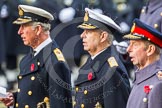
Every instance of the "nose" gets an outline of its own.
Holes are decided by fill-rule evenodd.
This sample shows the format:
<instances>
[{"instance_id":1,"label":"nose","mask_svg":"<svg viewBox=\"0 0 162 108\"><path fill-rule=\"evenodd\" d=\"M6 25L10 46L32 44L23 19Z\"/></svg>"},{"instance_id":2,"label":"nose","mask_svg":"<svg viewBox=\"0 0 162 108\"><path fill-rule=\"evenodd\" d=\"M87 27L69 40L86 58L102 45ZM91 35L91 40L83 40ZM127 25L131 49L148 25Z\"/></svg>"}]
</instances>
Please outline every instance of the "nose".
<instances>
[{"instance_id":1,"label":"nose","mask_svg":"<svg viewBox=\"0 0 162 108\"><path fill-rule=\"evenodd\" d=\"M131 46L130 44L127 48L127 49L128 54L131 50Z\"/></svg>"},{"instance_id":2,"label":"nose","mask_svg":"<svg viewBox=\"0 0 162 108\"><path fill-rule=\"evenodd\" d=\"M82 38L86 37L85 36L85 31L83 31L83 33L79 36Z\"/></svg>"},{"instance_id":3,"label":"nose","mask_svg":"<svg viewBox=\"0 0 162 108\"><path fill-rule=\"evenodd\" d=\"M18 32L19 35L21 35L22 31L22 26L20 26Z\"/></svg>"}]
</instances>

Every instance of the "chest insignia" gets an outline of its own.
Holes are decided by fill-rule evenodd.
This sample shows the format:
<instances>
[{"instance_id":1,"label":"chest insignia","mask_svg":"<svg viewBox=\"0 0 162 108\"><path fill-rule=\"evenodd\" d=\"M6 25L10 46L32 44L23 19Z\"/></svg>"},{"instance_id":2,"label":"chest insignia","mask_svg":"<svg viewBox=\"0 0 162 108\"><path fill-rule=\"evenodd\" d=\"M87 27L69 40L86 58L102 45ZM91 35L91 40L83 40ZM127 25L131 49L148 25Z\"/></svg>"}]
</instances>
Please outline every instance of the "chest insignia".
<instances>
[{"instance_id":1,"label":"chest insignia","mask_svg":"<svg viewBox=\"0 0 162 108\"><path fill-rule=\"evenodd\" d=\"M92 80L93 76L92 72L91 71L88 75L88 79L89 81Z\"/></svg>"},{"instance_id":2,"label":"chest insignia","mask_svg":"<svg viewBox=\"0 0 162 108\"><path fill-rule=\"evenodd\" d=\"M30 70L31 72L34 71L35 67L34 63L32 63L30 67Z\"/></svg>"},{"instance_id":3,"label":"chest insignia","mask_svg":"<svg viewBox=\"0 0 162 108\"><path fill-rule=\"evenodd\" d=\"M61 51L59 51L61 50L57 48L53 50L53 51L56 56L59 62L60 61L64 61L65 62L64 56L63 55Z\"/></svg>"},{"instance_id":4,"label":"chest insignia","mask_svg":"<svg viewBox=\"0 0 162 108\"><path fill-rule=\"evenodd\" d=\"M149 93L153 87L153 85L149 85L151 86L147 85L145 86L144 87L144 91L146 94L150 94Z\"/></svg>"},{"instance_id":5,"label":"chest insignia","mask_svg":"<svg viewBox=\"0 0 162 108\"><path fill-rule=\"evenodd\" d=\"M153 85L147 85L145 86L144 87L144 92L147 94L146 97L143 98L143 102L148 102L148 100L147 96L150 92L153 87Z\"/></svg>"},{"instance_id":6,"label":"chest insignia","mask_svg":"<svg viewBox=\"0 0 162 108\"><path fill-rule=\"evenodd\" d=\"M118 66L118 64L115 58L114 57L110 57L110 59L109 57L107 61L110 66L111 67Z\"/></svg>"}]
</instances>

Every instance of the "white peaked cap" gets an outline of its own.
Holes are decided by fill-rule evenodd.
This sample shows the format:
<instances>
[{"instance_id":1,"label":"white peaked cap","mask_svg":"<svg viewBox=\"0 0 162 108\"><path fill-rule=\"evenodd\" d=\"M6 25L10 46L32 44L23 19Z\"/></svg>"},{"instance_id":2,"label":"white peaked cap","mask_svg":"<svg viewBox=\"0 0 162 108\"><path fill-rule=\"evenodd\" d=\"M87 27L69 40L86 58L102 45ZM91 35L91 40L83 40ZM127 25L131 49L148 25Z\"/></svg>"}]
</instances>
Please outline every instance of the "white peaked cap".
<instances>
[{"instance_id":1,"label":"white peaked cap","mask_svg":"<svg viewBox=\"0 0 162 108\"><path fill-rule=\"evenodd\" d=\"M26 5L20 5L18 6L19 12L19 18L15 21L12 23L17 24L22 24L34 21L35 22L39 22L48 23L50 21L54 20L54 19L53 15L48 12L45 10L37 7Z\"/></svg>"},{"instance_id":2,"label":"white peaked cap","mask_svg":"<svg viewBox=\"0 0 162 108\"><path fill-rule=\"evenodd\" d=\"M105 15L95 12L88 8L85 8L85 13L84 20L83 24L82 24L77 27L84 29L97 29L95 28L104 29L106 27L108 27L109 30L109 27L114 29L120 32L122 32L121 28L109 17Z\"/></svg>"}]
</instances>

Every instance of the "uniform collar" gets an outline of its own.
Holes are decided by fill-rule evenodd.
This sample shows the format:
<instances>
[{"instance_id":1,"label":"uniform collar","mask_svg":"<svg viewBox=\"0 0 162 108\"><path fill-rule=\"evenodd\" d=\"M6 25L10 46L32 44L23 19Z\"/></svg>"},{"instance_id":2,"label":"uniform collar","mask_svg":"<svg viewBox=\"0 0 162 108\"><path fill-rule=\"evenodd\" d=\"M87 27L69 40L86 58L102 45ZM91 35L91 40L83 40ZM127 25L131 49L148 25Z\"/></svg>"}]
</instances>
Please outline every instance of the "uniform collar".
<instances>
[{"instance_id":1,"label":"uniform collar","mask_svg":"<svg viewBox=\"0 0 162 108\"><path fill-rule=\"evenodd\" d=\"M97 56L107 49L108 48L106 48L102 50L93 56L91 56L92 61L94 58L95 60L96 55Z\"/></svg>"},{"instance_id":2,"label":"uniform collar","mask_svg":"<svg viewBox=\"0 0 162 108\"><path fill-rule=\"evenodd\" d=\"M156 61L153 63L149 65L143 69L141 70L137 70L135 73L135 78L134 83L137 84L138 84L146 80L154 75L159 71L162 70L162 66L161 68L162 64L162 60L160 59L157 61Z\"/></svg>"},{"instance_id":3,"label":"uniform collar","mask_svg":"<svg viewBox=\"0 0 162 108\"><path fill-rule=\"evenodd\" d=\"M52 39L50 37L50 36L44 41L36 48L34 50L36 53L33 55L35 56L47 45L52 42Z\"/></svg>"},{"instance_id":4,"label":"uniform collar","mask_svg":"<svg viewBox=\"0 0 162 108\"><path fill-rule=\"evenodd\" d=\"M107 60L109 57L115 56L116 52L114 48L114 46L109 46L109 47L105 49L94 58L91 64L91 68L92 68L94 72L99 72L99 71L103 65Z\"/></svg>"}]
</instances>

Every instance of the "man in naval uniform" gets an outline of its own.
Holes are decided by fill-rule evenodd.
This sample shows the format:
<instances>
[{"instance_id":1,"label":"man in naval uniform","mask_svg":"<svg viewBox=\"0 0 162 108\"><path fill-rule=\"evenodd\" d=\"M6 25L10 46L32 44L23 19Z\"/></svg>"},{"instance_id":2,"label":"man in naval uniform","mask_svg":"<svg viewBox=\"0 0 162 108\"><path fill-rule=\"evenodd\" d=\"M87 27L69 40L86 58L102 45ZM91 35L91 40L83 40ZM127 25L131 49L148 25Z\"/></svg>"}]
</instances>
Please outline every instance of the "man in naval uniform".
<instances>
[{"instance_id":1,"label":"man in naval uniform","mask_svg":"<svg viewBox=\"0 0 162 108\"><path fill-rule=\"evenodd\" d=\"M162 62L160 58L160 49L162 46L162 34L155 29L148 25L147 25L139 20L140 19L136 19L134 20L134 24L133 26L130 34L124 36L125 39L130 39L130 44L127 49L127 53L128 52L132 62L137 68L137 70L135 72L135 76L134 85L132 89L131 93L128 100L127 107L128 108L162 108L162 92L161 94L162 86Z\"/></svg>"},{"instance_id":2,"label":"man in naval uniform","mask_svg":"<svg viewBox=\"0 0 162 108\"><path fill-rule=\"evenodd\" d=\"M70 108L72 107L71 102L71 96L70 75L70 71L62 53L54 40L52 41L50 37L50 21L54 20L54 17L48 12L47 11L40 8L35 7L26 5L19 5L18 7L19 11L19 15L20 17L15 21L12 23L20 25L20 27L17 34L21 35L22 41L23 39L24 44L31 47L32 51L29 53L21 60L20 65L20 73L18 76L18 89L16 93L8 93L7 97L5 98L0 98L1 101L7 106L15 105L13 106L16 108Z\"/></svg>"},{"instance_id":3,"label":"man in naval uniform","mask_svg":"<svg viewBox=\"0 0 162 108\"><path fill-rule=\"evenodd\" d=\"M84 30L81 36L84 48L84 50L88 52L90 55L88 59L84 65L80 68L78 78L75 83L76 88L75 89L76 93L74 103L73 101L74 108L125 108L129 94L130 90L128 78L126 70L124 66L118 56L118 54L115 49L112 45L113 35L113 31L121 31L120 27L110 18L104 15L97 13L93 11L88 8L85 8L85 11L84 22L80 25L78 27Z\"/></svg>"}]
</instances>

